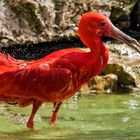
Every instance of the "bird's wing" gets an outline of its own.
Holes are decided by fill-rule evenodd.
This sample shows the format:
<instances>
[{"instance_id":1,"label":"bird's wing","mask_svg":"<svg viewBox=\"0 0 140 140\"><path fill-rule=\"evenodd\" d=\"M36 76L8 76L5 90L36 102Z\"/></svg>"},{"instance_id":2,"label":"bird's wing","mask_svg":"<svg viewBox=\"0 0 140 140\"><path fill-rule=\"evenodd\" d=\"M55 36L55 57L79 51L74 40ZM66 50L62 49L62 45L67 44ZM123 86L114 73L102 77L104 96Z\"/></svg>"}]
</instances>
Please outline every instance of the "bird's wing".
<instances>
[{"instance_id":1,"label":"bird's wing","mask_svg":"<svg viewBox=\"0 0 140 140\"><path fill-rule=\"evenodd\" d=\"M63 90L71 83L72 79L72 74L70 70L65 68L60 68L50 67L47 63L45 64L38 64L30 67L30 66L24 68L21 67L17 69L17 68L8 72L7 72L0 74L0 94L2 94L10 96L21 96L29 98L32 97L40 96L45 97L44 93L45 94L48 96L54 94L54 97L52 98L58 98L55 96L60 96L59 93L62 93L62 89Z\"/></svg>"},{"instance_id":2,"label":"bird's wing","mask_svg":"<svg viewBox=\"0 0 140 140\"><path fill-rule=\"evenodd\" d=\"M9 54L5 55L1 53L0 54L0 65L7 65L8 66L21 64L26 62L22 60L17 60L15 59L11 56Z\"/></svg>"}]
</instances>

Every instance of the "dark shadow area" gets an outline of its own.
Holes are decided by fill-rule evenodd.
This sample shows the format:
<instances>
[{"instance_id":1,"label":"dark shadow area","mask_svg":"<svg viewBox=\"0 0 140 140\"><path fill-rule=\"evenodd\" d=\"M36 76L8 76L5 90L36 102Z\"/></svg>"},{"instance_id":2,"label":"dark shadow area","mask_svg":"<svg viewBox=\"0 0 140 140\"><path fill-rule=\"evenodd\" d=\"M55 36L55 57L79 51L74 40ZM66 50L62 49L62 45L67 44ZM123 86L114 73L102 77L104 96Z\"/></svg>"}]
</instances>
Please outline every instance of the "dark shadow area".
<instances>
[{"instance_id":1,"label":"dark shadow area","mask_svg":"<svg viewBox=\"0 0 140 140\"><path fill-rule=\"evenodd\" d=\"M18 45L12 45L8 47L3 47L1 48L1 52L5 54L9 54L15 58L18 59L38 59L57 50L59 50L65 48L74 48L78 47L83 48L84 46L82 42L79 40L81 39L73 38L70 40L68 40L64 39L60 41L43 42L36 44L28 44L22 45L16 44Z\"/></svg>"},{"instance_id":2,"label":"dark shadow area","mask_svg":"<svg viewBox=\"0 0 140 140\"><path fill-rule=\"evenodd\" d=\"M129 32L136 38L140 38L140 0L137 0L137 1L130 14L130 23Z\"/></svg>"},{"instance_id":3,"label":"dark shadow area","mask_svg":"<svg viewBox=\"0 0 140 140\"><path fill-rule=\"evenodd\" d=\"M112 6L114 7L112 7L111 12L110 18L114 25L132 37L138 40L140 39L140 0L137 0L135 4L130 13L131 14L124 13L126 12L121 9L123 8L117 7ZM119 16L120 15L122 16Z\"/></svg>"}]
</instances>

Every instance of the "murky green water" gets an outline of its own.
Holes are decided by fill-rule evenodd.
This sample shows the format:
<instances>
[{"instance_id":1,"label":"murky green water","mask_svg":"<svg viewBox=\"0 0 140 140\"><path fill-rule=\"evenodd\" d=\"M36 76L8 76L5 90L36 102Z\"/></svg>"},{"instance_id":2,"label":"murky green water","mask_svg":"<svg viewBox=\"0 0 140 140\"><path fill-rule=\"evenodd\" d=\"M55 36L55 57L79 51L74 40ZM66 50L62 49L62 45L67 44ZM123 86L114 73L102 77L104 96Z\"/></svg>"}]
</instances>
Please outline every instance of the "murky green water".
<instances>
[{"instance_id":1,"label":"murky green water","mask_svg":"<svg viewBox=\"0 0 140 140\"><path fill-rule=\"evenodd\" d=\"M79 98L77 102L77 109L72 109L70 101L66 101L63 105L59 113L58 123L54 126L49 126L49 117L51 113L52 104L46 104L41 107L36 116L35 129L31 130L27 129L25 122L27 118L30 113L31 107L26 108L22 108L11 106L6 106L1 103L0 112L0 139L9 140L51 140L55 139L55 140L59 139L70 140L140 140L140 94L135 94L131 95L85 95Z\"/></svg>"}]
</instances>

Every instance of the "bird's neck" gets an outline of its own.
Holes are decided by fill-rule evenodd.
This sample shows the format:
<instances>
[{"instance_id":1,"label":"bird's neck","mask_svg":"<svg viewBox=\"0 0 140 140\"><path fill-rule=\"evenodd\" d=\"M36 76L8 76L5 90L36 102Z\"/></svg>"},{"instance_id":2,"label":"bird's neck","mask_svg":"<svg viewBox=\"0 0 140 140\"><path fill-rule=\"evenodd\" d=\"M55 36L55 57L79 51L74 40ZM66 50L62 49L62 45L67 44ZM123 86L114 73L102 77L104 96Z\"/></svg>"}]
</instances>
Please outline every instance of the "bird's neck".
<instances>
[{"instance_id":1,"label":"bird's neck","mask_svg":"<svg viewBox=\"0 0 140 140\"><path fill-rule=\"evenodd\" d=\"M89 47L91 51L90 52L91 62L90 62L93 67L92 68L93 75L96 75L100 73L104 68L107 64L109 55L108 52L108 50L105 46L101 39L102 38L96 37L98 38L91 38L87 45L88 49ZM94 69L95 66L96 72Z\"/></svg>"},{"instance_id":2,"label":"bird's neck","mask_svg":"<svg viewBox=\"0 0 140 140\"><path fill-rule=\"evenodd\" d=\"M95 37L91 37L89 40L88 39L87 46L90 50L94 57L94 61L98 61L98 60L101 55L101 50L103 43L100 37L93 36Z\"/></svg>"}]
</instances>

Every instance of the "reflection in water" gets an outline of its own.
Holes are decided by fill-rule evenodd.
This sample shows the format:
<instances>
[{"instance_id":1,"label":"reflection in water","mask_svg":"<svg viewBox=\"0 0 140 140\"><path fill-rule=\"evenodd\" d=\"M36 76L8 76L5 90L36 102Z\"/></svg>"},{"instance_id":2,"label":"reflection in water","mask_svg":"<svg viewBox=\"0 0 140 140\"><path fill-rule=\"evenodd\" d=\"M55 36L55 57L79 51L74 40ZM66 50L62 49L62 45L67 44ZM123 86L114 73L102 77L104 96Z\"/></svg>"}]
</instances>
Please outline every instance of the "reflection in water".
<instances>
[{"instance_id":1,"label":"reflection in water","mask_svg":"<svg viewBox=\"0 0 140 140\"><path fill-rule=\"evenodd\" d=\"M5 114L0 113L0 122L1 125L0 130L0 139L19 140L24 140L29 139L36 140L40 139L45 140L55 139L74 140L104 140L118 140L127 139L125 140L134 139L140 139L140 103L139 96L135 95L110 95L112 94L104 95L105 94L95 95L85 95L78 98L78 101L76 98L66 101L62 106L61 110L60 110L57 124L54 126L49 126L49 119L52 109L52 104L47 104L43 105L38 112L36 117L37 117L35 125L35 130L31 130L27 129L25 124L18 124L11 120L14 119L16 120L16 115L11 116L10 122L6 115L10 116L10 114L20 114L20 118L28 117L30 113L31 107L25 108L20 108L12 106L8 106L4 107L2 103L0 110L1 113L2 108L9 113ZM74 102L77 106L78 103L78 108L68 105Z\"/></svg>"}]
</instances>

